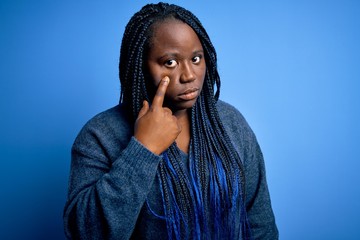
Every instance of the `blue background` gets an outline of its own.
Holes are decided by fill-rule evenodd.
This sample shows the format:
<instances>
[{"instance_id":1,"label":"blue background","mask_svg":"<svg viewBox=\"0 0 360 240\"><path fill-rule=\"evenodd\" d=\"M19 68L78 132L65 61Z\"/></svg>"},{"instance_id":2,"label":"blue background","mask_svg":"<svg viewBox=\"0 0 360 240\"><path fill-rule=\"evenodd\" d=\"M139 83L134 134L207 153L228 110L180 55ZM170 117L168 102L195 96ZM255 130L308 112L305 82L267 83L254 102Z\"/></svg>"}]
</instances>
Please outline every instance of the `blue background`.
<instances>
[{"instance_id":1,"label":"blue background","mask_svg":"<svg viewBox=\"0 0 360 240\"><path fill-rule=\"evenodd\" d=\"M222 78L221 98L233 104L244 114L257 136L266 160L268 181L277 222L282 239L360 239L360 191L359 180L360 96L360 2L347 0L327 1L316 0L308 1L243 1L179 1L175 2L194 12L204 24L218 52L220 73ZM119 96L118 61L120 44L125 25L131 17L146 1L46 1L2 0L0 4L0 175L0 239L63 239L62 211L65 202L70 161L70 148L75 137L85 122L97 113L117 104Z\"/></svg>"}]
</instances>

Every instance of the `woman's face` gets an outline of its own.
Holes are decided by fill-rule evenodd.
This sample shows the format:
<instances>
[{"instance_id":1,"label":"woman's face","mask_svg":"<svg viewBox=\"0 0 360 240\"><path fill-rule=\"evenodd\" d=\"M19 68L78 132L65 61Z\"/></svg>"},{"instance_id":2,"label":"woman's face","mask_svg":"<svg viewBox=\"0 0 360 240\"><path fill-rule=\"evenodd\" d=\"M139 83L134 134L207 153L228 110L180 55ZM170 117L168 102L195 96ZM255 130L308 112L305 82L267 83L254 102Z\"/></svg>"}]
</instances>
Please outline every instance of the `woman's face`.
<instances>
[{"instance_id":1,"label":"woman's face","mask_svg":"<svg viewBox=\"0 0 360 240\"><path fill-rule=\"evenodd\" d=\"M165 97L164 105L175 111L191 108L195 103L202 89L206 70L206 65L204 57L204 52L200 41L193 29L186 24L180 21L171 19L157 24L154 27L147 60L147 67L153 82L157 88L161 79L167 76L170 78L170 83L167 89Z\"/></svg>"}]
</instances>

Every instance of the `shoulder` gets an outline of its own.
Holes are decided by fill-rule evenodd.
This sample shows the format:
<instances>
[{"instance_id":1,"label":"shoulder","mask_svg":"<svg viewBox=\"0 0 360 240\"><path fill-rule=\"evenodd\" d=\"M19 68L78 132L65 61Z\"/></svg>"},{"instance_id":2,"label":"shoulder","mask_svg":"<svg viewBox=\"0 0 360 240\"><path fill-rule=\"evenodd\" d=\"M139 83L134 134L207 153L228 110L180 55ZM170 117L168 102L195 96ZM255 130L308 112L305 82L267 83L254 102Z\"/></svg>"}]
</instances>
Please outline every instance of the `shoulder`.
<instances>
[{"instance_id":1,"label":"shoulder","mask_svg":"<svg viewBox=\"0 0 360 240\"><path fill-rule=\"evenodd\" d=\"M222 122L225 127L228 126L242 129L242 131L248 131L252 132L250 127L243 115L242 115L238 109L237 109L232 105L221 100L218 100L217 104L217 108L220 118Z\"/></svg>"},{"instance_id":2,"label":"shoulder","mask_svg":"<svg viewBox=\"0 0 360 240\"><path fill-rule=\"evenodd\" d=\"M123 106L117 105L100 113L96 115L92 118L83 126L75 140L73 147L78 148L90 148L96 147L107 148L115 145L121 148L125 146L131 137L133 129L131 121L129 119Z\"/></svg>"},{"instance_id":3,"label":"shoulder","mask_svg":"<svg viewBox=\"0 0 360 240\"><path fill-rule=\"evenodd\" d=\"M239 117L243 119L244 120L243 116L242 115L239 111L238 109L237 109L232 105L228 103L221 100L218 100L216 105L219 113L222 117Z\"/></svg>"},{"instance_id":4,"label":"shoulder","mask_svg":"<svg viewBox=\"0 0 360 240\"><path fill-rule=\"evenodd\" d=\"M130 123L130 121L125 111L125 108L121 105L117 105L104 111L100 113L99 113L92 118L85 124L83 129L89 129L101 131L101 130L106 129L116 128L124 126L127 127Z\"/></svg>"},{"instance_id":5,"label":"shoulder","mask_svg":"<svg viewBox=\"0 0 360 240\"><path fill-rule=\"evenodd\" d=\"M220 100L218 100L217 104L217 108L221 122L231 141L236 150L240 154L241 159L246 160L248 153L250 153L257 144L257 140L255 135L248 123L244 117L240 112L240 111L230 104Z\"/></svg>"}]
</instances>

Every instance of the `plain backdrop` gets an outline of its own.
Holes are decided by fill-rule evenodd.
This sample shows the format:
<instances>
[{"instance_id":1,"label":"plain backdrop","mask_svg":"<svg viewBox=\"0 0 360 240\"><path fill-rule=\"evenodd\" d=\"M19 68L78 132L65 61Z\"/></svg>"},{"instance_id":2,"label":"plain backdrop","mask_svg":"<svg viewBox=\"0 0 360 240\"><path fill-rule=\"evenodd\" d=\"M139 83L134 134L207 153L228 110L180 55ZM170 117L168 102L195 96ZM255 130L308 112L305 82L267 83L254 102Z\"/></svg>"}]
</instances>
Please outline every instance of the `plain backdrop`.
<instances>
[{"instance_id":1,"label":"plain backdrop","mask_svg":"<svg viewBox=\"0 0 360 240\"><path fill-rule=\"evenodd\" d=\"M360 126L360 2L347 0L310 0L288 1L282 0L192 1L173 1L190 10L198 16L207 30L217 50L219 70L222 79L221 98L237 107L243 114L256 134L266 160L268 183L281 239L360 239L360 173ZM132 15L144 5L147 1L98 1L81 0L67 1L51 1L1 0L0 5L0 215L0 239L64 239L62 217L63 208L66 199L70 160L70 150L74 139L81 128L92 116L118 103L120 87L118 76L118 62L120 45L125 25Z\"/></svg>"}]
</instances>

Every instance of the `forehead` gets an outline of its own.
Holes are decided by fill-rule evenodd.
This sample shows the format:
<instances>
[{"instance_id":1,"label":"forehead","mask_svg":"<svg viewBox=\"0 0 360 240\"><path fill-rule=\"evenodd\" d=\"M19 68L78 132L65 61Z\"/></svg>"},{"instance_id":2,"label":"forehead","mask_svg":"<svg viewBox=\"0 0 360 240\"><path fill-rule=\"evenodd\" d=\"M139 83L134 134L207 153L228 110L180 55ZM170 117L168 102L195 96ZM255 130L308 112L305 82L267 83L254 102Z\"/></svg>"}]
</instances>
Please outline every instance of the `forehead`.
<instances>
[{"instance_id":1,"label":"forehead","mask_svg":"<svg viewBox=\"0 0 360 240\"><path fill-rule=\"evenodd\" d=\"M174 19L170 19L155 24L153 28L153 33L151 39L151 48L183 47L185 46L191 48L202 48L201 43L197 35L193 29L187 24L181 21Z\"/></svg>"}]
</instances>

